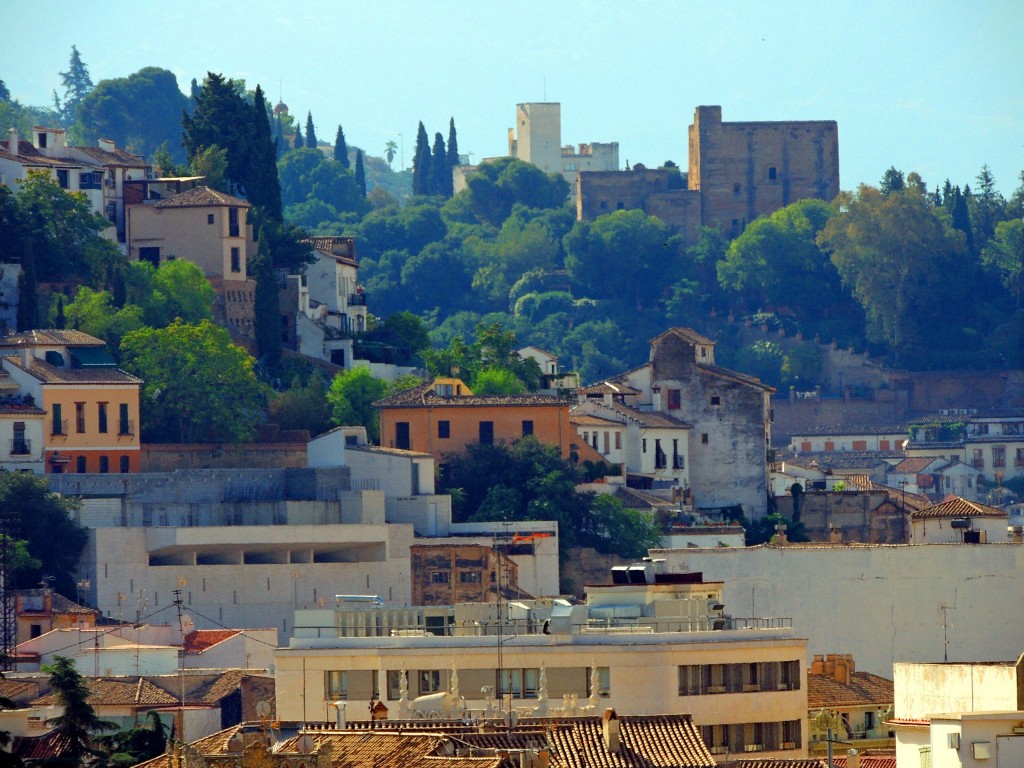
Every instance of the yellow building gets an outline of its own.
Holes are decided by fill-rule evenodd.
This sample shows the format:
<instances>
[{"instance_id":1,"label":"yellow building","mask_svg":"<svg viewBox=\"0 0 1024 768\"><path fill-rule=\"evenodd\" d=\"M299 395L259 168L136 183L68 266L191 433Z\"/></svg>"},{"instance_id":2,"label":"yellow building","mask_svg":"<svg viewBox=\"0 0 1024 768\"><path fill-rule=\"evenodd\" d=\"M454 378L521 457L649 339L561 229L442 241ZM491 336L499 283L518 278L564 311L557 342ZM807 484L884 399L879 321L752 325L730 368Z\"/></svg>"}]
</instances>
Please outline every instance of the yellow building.
<instances>
[{"instance_id":1,"label":"yellow building","mask_svg":"<svg viewBox=\"0 0 1024 768\"><path fill-rule=\"evenodd\" d=\"M43 425L43 455L46 473L77 472L137 472L140 464L139 413L139 395L141 380L119 369L102 341L76 330L55 329L28 331L0 339L0 363L22 396L27 396L46 412Z\"/></svg>"}]
</instances>

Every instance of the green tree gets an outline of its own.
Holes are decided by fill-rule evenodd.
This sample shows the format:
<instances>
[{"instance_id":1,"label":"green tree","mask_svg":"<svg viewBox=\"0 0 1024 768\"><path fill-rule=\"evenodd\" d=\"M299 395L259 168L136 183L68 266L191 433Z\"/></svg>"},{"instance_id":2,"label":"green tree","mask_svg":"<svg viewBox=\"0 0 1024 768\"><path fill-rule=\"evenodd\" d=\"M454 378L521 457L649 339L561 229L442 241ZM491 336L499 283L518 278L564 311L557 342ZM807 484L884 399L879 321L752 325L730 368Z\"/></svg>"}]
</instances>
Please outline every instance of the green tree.
<instances>
[{"instance_id":1,"label":"green tree","mask_svg":"<svg viewBox=\"0 0 1024 768\"><path fill-rule=\"evenodd\" d=\"M229 183L226 176L228 163L227 150L214 144L196 153L191 159L189 171L192 175L204 177L204 182L208 187L225 192L230 192L232 187Z\"/></svg>"},{"instance_id":2,"label":"green tree","mask_svg":"<svg viewBox=\"0 0 1024 768\"><path fill-rule=\"evenodd\" d=\"M304 140L302 136L300 126L296 123L295 130L293 140L293 149L297 150L299 149L306 148Z\"/></svg>"},{"instance_id":3,"label":"green tree","mask_svg":"<svg viewBox=\"0 0 1024 768\"><path fill-rule=\"evenodd\" d=\"M306 123L305 146L311 149L316 149L318 145L317 139L314 128L311 112L307 112L307 117Z\"/></svg>"},{"instance_id":4,"label":"green tree","mask_svg":"<svg viewBox=\"0 0 1024 768\"><path fill-rule=\"evenodd\" d=\"M366 196L366 180L362 150L357 150L354 176L355 182L364 197Z\"/></svg>"},{"instance_id":5,"label":"green tree","mask_svg":"<svg viewBox=\"0 0 1024 768\"><path fill-rule=\"evenodd\" d=\"M447 153L442 133L435 133L431 159L429 192L433 194L447 197L451 197L451 173L448 163Z\"/></svg>"},{"instance_id":6,"label":"green tree","mask_svg":"<svg viewBox=\"0 0 1024 768\"><path fill-rule=\"evenodd\" d=\"M327 394L327 398L332 410L332 419L335 425L344 426L364 426L367 430L368 437L373 444L379 442L379 414L372 404L386 396L389 392L388 381L373 377L368 368L359 367L346 370L336 375Z\"/></svg>"},{"instance_id":7,"label":"green tree","mask_svg":"<svg viewBox=\"0 0 1024 768\"><path fill-rule=\"evenodd\" d=\"M453 117L450 117L447 147L448 175L449 179L452 179L451 173L454 168L460 164L456 129Z\"/></svg>"},{"instance_id":8,"label":"green tree","mask_svg":"<svg viewBox=\"0 0 1024 768\"><path fill-rule=\"evenodd\" d=\"M818 236L818 244L829 253L843 280L867 313L869 338L889 344L897 356L920 346L955 321L957 300L954 295L962 275L964 244L962 236L954 232L925 196L911 189L884 195L877 189L862 185L856 194L842 193L833 204L835 213Z\"/></svg>"},{"instance_id":9,"label":"green tree","mask_svg":"<svg viewBox=\"0 0 1024 768\"><path fill-rule=\"evenodd\" d=\"M269 419L284 429L295 430L307 430L312 437L321 434L332 428L331 413L331 406L327 399L327 391L322 377L318 371L312 371L307 382L303 384L300 378L296 377L289 389L275 396L270 402L268 410Z\"/></svg>"},{"instance_id":10,"label":"green tree","mask_svg":"<svg viewBox=\"0 0 1024 768\"><path fill-rule=\"evenodd\" d=\"M134 304L118 309L115 305L111 293L107 291L95 291L83 285L76 293L73 301L66 306L65 311L68 326L103 340L116 349L125 333L141 328L144 324L142 309Z\"/></svg>"},{"instance_id":11,"label":"green tree","mask_svg":"<svg viewBox=\"0 0 1024 768\"><path fill-rule=\"evenodd\" d=\"M1013 297L1017 308L1024 308L1024 219L1015 219L1001 222L996 225L993 237L982 253L982 263L996 270L1003 284Z\"/></svg>"},{"instance_id":12,"label":"green tree","mask_svg":"<svg viewBox=\"0 0 1024 768\"><path fill-rule=\"evenodd\" d=\"M341 125L338 125L335 141L333 156L336 161L341 164L344 169L350 169L350 162L348 154L348 148L344 133ZM387 159L390 166L391 156Z\"/></svg>"},{"instance_id":13,"label":"green tree","mask_svg":"<svg viewBox=\"0 0 1024 768\"><path fill-rule=\"evenodd\" d=\"M277 144L271 133L269 118L269 109L260 86L257 85L252 106L253 122L253 135L249 158L245 187L248 200L259 209L256 216L266 216L277 222L282 221L282 198L277 166Z\"/></svg>"},{"instance_id":14,"label":"green tree","mask_svg":"<svg viewBox=\"0 0 1024 768\"><path fill-rule=\"evenodd\" d=\"M261 235L259 248L249 264L251 277L256 281L254 304L254 329L260 360L272 367L277 365L282 353L281 330L281 314L278 283L273 262L273 254L269 251L271 239Z\"/></svg>"},{"instance_id":15,"label":"green tree","mask_svg":"<svg viewBox=\"0 0 1024 768\"><path fill-rule=\"evenodd\" d=\"M226 179L233 193L244 194L249 173L250 155L253 148L255 129L252 110L245 100L239 93L234 81L213 73L208 73L196 101L196 106L191 115L185 113L182 120L183 131L182 140L190 161L204 150L214 145L221 147L227 151Z\"/></svg>"},{"instance_id":16,"label":"green tree","mask_svg":"<svg viewBox=\"0 0 1024 768\"><path fill-rule=\"evenodd\" d=\"M471 383L471 388L476 395L511 395L524 393L526 389L524 384L518 379L512 371L506 368L486 368L477 372Z\"/></svg>"},{"instance_id":17,"label":"green tree","mask_svg":"<svg viewBox=\"0 0 1024 768\"><path fill-rule=\"evenodd\" d=\"M164 329L145 328L126 334L121 344L122 367L144 380L141 396L144 438L156 442L243 442L251 438L262 415L264 392L254 373L254 361L245 350L232 344L228 332L207 321L194 325L176 321Z\"/></svg>"},{"instance_id":18,"label":"green tree","mask_svg":"<svg viewBox=\"0 0 1024 768\"><path fill-rule=\"evenodd\" d=\"M467 189L454 196L444 208L449 217L471 223L483 223L498 227L508 218L516 204L520 203L529 208L545 209L564 207L568 191L568 184L560 174L548 174L533 165L514 158L503 158L482 163L475 172L466 179Z\"/></svg>"},{"instance_id":19,"label":"green tree","mask_svg":"<svg viewBox=\"0 0 1024 768\"><path fill-rule=\"evenodd\" d=\"M415 152L413 163L413 195L427 195L431 193L431 186L430 181L432 162L428 137L422 121L420 121L418 127Z\"/></svg>"},{"instance_id":20,"label":"green tree","mask_svg":"<svg viewBox=\"0 0 1024 768\"><path fill-rule=\"evenodd\" d=\"M884 196L894 192L902 191L906 186L903 172L895 168L895 166L891 166L884 174L879 187L880 191Z\"/></svg>"},{"instance_id":21,"label":"green tree","mask_svg":"<svg viewBox=\"0 0 1024 768\"><path fill-rule=\"evenodd\" d=\"M63 126L68 127L75 121L79 105L94 86L87 67L83 61L75 45L73 44L69 61L68 70L60 73L61 82L64 89L63 104L55 91L53 95L55 106L61 116Z\"/></svg>"},{"instance_id":22,"label":"green tree","mask_svg":"<svg viewBox=\"0 0 1024 768\"><path fill-rule=\"evenodd\" d=\"M132 152L146 156L152 154L165 143L176 163L183 161L185 156L181 149L181 115L188 105L188 98L180 91L174 72L156 67L146 67L126 77L101 80L82 100L76 111L82 137L90 144L99 138L108 138Z\"/></svg>"},{"instance_id":23,"label":"green tree","mask_svg":"<svg viewBox=\"0 0 1024 768\"><path fill-rule=\"evenodd\" d=\"M75 595L75 571L87 538L85 530L74 521L73 513L78 507L77 500L50 492L46 480L31 474L16 472L0 472L0 512L5 518L16 521L16 537L26 542L28 556L39 564L35 565L30 561L24 561L25 567L16 573L17 583L24 585L36 585L45 573L55 577L54 588L64 595Z\"/></svg>"},{"instance_id":24,"label":"green tree","mask_svg":"<svg viewBox=\"0 0 1024 768\"><path fill-rule=\"evenodd\" d=\"M10 92L3 80L0 80L0 102L9 102L11 98Z\"/></svg>"},{"instance_id":25,"label":"green tree","mask_svg":"<svg viewBox=\"0 0 1024 768\"><path fill-rule=\"evenodd\" d=\"M386 144L385 149L385 157L390 168L397 150L399 146L393 140L389 140ZM339 130L340 132L340 125Z\"/></svg>"},{"instance_id":26,"label":"green tree","mask_svg":"<svg viewBox=\"0 0 1024 768\"><path fill-rule=\"evenodd\" d=\"M58 762L71 766L87 765L87 758L98 755L92 744L94 732L116 729L117 725L100 719L89 702L90 691L87 679L78 672L72 659L56 654L52 663L43 665L41 669L49 676L49 684L63 710L62 714L46 721L68 746Z\"/></svg>"},{"instance_id":27,"label":"green tree","mask_svg":"<svg viewBox=\"0 0 1024 768\"><path fill-rule=\"evenodd\" d=\"M189 325L212 319L212 306L216 293L197 264L182 259L163 263L153 275L151 299L144 305L147 324L157 327L165 327L178 318Z\"/></svg>"},{"instance_id":28,"label":"green tree","mask_svg":"<svg viewBox=\"0 0 1024 768\"><path fill-rule=\"evenodd\" d=\"M317 150L304 148L287 153L278 165L283 203L286 208L312 200L317 200L329 205L339 212L351 212L362 215L369 211L369 207L356 182L353 174Z\"/></svg>"},{"instance_id":29,"label":"green tree","mask_svg":"<svg viewBox=\"0 0 1024 768\"><path fill-rule=\"evenodd\" d=\"M110 735L101 735L94 740L109 756L109 768L128 768L159 756L167 749L168 728L163 724L158 711L149 711L146 715L145 722L138 724L134 728Z\"/></svg>"},{"instance_id":30,"label":"green tree","mask_svg":"<svg viewBox=\"0 0 1024 768\"><path fill-rule=\"evenodd\" d=\"M976 190L971 199L971 226L973 235L980 248L984 248L994 235L997 223L1002 220L1006 202L996 189L994 177L989 166L984 164L976 177L977 183Z\"/></svg>"}]
</instances>

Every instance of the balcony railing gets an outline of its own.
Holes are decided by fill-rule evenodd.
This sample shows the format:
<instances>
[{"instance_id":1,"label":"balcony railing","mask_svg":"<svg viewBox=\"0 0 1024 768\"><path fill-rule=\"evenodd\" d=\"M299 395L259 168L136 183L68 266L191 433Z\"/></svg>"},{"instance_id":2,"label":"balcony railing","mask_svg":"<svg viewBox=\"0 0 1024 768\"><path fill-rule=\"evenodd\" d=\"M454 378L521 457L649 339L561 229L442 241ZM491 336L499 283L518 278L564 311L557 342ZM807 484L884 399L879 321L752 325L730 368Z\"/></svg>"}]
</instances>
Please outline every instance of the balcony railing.
<instances>
[{"instance_id":1,"label":"balcony railing","mask_svg":"<svg viewBox=\"0 0 1024 768\"><path fill-rule=\"evenodd\" d=\"M984 459L978 458L972 459L971 465L975 468L979 469L983 469L985 465L984 464Z\"/></svg>"},{"instance_id":2,"label":"balcony railing","mask_svg":"<svg viewBox=\"0 0 1024 768\"><path fill-rule=\"evenodd\" d=\"M118 434L122 436L131 435L135 435L135 424L133 420L119 420Z\"/></svg>"},{"instance_id":3,"label":"balcony railing","mask_svg":"<svg viewBox=\"0 0 1024 768\"><path fill-rule=\"evenodd\" d=\"M367 306L367 294L363 293L358 293L356 294L350 294L348 301L349 306Z\"/></svg>"},{"instance_id":4,"label":"balcony railing","mask_svg":"<svg viewBox=\"0 0 1024 768\"><path fill-rule=\"evenodd\" d=\"M52 428L51 435L55 436L68 435L68 422L65 418L65 420L54 421L52 424Z\"/></svg>"},{"instance_id":5,"label":"balcony railing","mask_svg":"<svg viewBox=\"0 0 1024 768\"><path fill-rule=\"evenodd\" d=\"M30 440L22 438L16 438L11 440L11 446L10 451L11 455L27 455L31 453L31 447Z\"/></svg>"},{"instance_id":6,"label":"balcony railing","mask_svg":"<svg viewBox=\"0 0 1024 768\"><path fill-rule=\"evenodd\" d=\"M685 469L685 461L683 456L678 455L673 457L673 469Z\"/></svg>"}]
</instances>

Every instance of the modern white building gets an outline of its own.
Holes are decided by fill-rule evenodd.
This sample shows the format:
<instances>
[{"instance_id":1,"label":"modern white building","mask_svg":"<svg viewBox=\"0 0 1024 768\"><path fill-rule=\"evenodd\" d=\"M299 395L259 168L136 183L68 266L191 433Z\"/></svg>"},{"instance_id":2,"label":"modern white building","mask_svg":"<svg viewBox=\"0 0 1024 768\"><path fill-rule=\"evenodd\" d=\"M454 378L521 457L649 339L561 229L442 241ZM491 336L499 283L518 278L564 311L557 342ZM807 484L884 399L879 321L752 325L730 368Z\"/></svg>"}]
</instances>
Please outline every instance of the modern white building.
<instances>
[{"instance_id":1,"label":"modern white building","mask_svg":"<svg viewBox=\"0 0 1024 768\"><path fill-rule=\"evenodd\" d=\"M285 720L334 721L335 701L359 708L372 698L384 701L396 719L463 714L489 716L513 710L522 715L579 716L611 708L624 715L690 713L715 755L755 752L766 757L806 757L807 732L806 641L793 633L786 619L747 619L728 616L721 601L722 584L702 582L699 574L658 574L650 563L613 569L615 585L587 587L587 605L573 605L558 599L395 609L364 601L329 610L296 612L296 626L288 646L278 649L276 668L278 716Z\"/></svg>"}]
</instances>

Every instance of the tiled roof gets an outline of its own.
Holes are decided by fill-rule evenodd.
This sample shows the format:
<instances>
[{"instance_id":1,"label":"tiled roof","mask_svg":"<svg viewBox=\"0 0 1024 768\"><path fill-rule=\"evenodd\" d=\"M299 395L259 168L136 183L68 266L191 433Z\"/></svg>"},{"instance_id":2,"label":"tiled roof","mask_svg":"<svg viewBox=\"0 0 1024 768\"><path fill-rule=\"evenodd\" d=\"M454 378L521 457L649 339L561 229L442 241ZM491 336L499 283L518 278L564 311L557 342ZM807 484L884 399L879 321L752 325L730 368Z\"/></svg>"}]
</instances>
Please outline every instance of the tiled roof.
<instances>
[{"instance_id":1,"label":"tiled roof","mask_svg":"<svg viewBox=\"0 0 1024 768\"><path fill-rule=\"evenodd\" d=\"M896 768L897 764L895 750L870 749L860 752L859 757L859 764L860 768ZM848 762L846 755L832 757L835 768L847 768Z\"/></svg>"},{"instance_id":2,"label":"tiled roof","mask_svg":"<svg viewBox=\"0 0 1024 768\"><path fill-rule=\"evenodd\" d=\"M845 469L872 468L888 463L885 459L902 459L905 455L903 451L851 451L847 452L805 452L798 455L787 452L780 454L779 460L809 469L815 463L819 469Z\"/></svg>"},{"instance_id":3,"label":"tiled roof","mask_svg":"<svg viewBox=\"0 0 1024 768\"><path fill-rule=\"evenodd\" d=\"M117 148L113 150L108 150L98 147L91 147L79 146L74 148L87 155L94 160L106 166L135 167L140 167L146 165L144 157L130 153L123 149Z\"/></svg>"},{"instance_id":4,"label":"tiled roof","mask_svg":"<svg viewBox=\"0 0 1024 768\"><path fill-rule=\"evenodd\" d=\"M624 716L618 718L621 748L617 754L608 753L603 742L601 718L593 717L572 719L556 723L550 731L549 740L555 751L551 764L560 768L641 768L695 766L715 766L715 762L690 716L685 714L672 715Z\"/></svg>"},{"instance_id":5,"label":"tiled roof","mask_svg":"<svg viewBox=\"0 0 1024 768\"><path fill-rule=\"evenodd\" d=\"M760 759L744 759L732 761L721 764L721 768L827 768L827 761L817 758L783 758L779 759L767 758Z\"/></svg>"},{"instance_id":6,"label":"tiled roof","mask_svg":"<svg viewBox=\"0 0 1024 768\"><path fill-rule=\"evenodd\" d=\"M803 430L794 430L794 437L807 436L826 436L830 435L843 436L872 435L891 435L896 434L907 436L908 432L908 425L902 424L900 425L820 425Z\"/></svg>"},{"instance_id":7,"label":"tiled roof","mask_svg":"<svg viewBox=\"0 0 1024 768\"><path fill-rule=\"evenodd\" d=\"M715 345L714 341L698 333L692 329L684 327L672 327L648 342L652 345L667 335L674 335L679 337L692 344L709 345Z\"/></svg>"},{"instance_id":8,"label":"tiled roof","mask_svg":"<svg viewBox=\"0 0 1024 768\"><path fill-rule=\"evenodd\" d=\"M98 614L99 610L80 605L62 595L47 588L18 589L16 595L23 598L32 597L45 597L48 593L50 597L50 613L89 614ZM24 600L21 612L26 613L33 612L24 607Z\"/></svg>"},{"instance_id":9,"label":"tiled roof","mask_svg":"<svg viewBox=\"0 0 1024 768\"><path fill-rule=\"evenodd\" d=\"M254 674L252 670L245 670L237 669L224 672L190 692L186 696L186 704L197 705L216 705L222 700L241 688L242 681L248 678L264 678L273 686L273 678Z\"/></svg>"},{"instance_id":10,"label":"tiled roof","mask_svg":"<svg viewBox=\"0 0 1024 768\"><path fill-rule=\"evenodd\" d=\"M12 151L7 140L2 140L0 143L9 159L22 163L23 165L73 169L87 167L84 163L75 160L52 158L45 156L36 149L31 141L20 140L16 151Z\"/></svg>"},{"instance_id":11,"label":"tiled roof","mask_svg":"<svg viewBox=\"0 0 1024 768\"><path fill-rule=\"evenodd\" d=\"M11 755L21 761L45 761L52 758L58 757L66 752L71 746L70 738L66 735L54 730L39 736L17 736L12 739L11 748Z\"/></svg>"},{"instance_id":12,"label":"tiled roof","mask_svg":"<svg viewBox=\"0 0 1024 768\"><path fill-rule=\"evenodd\" d=\"M607 380L595 384L578 389L577 392L585 395L592 394L634 395L641 395L640 391L621 382Z\"/></svg>"},{"instance_id":13,"label":"tiled roof","mask_svg":"<svg viewBox=\"0 0 1024 768\"><path fill-rule=\"evenodd\" d=\"M345 452L353 451L413 458L420 457L432 457L432 454L421 452L383 446L363 445L355 445L353 446L345 445Z\"/></svg>"},{"instance_id":14,"label":"tiled roof","mask_svg":"<svg viewBox=\"0 0 1024 768\"><path fill-rule=\"evenodd\" d=\"M222 207L228 207L251 208L251 204L244 200L210 188L205 186L198 186L162 200L153 205L157 208L185 208L217 206Z\"/></svg>"},{"instance_id":15,"label":"tiled roof","mask_svg":"<svg viewBox=\"0 0 1024 768\"><path fill-rule=\"evenodd\" d=\"M816 673L807 673L808 689L808 707L812 709L858 706L888 706L894 703L894 681L866 672L852 672L848 684L838 683L832 675Z\"/></svg>"},{"instance_id":16,"label":"tiled roof","mask_svg":"<svg viewBox=\"0 0 1024 768\"><path fill-rule=\"evenodd\" d=\"M90 691L88 701L93 707L108 706L165 706L177 704L179 700L140 676L136 682L95 678L89 680ZM57 692L51 692L31 702L33 706L41 707L59 704Z\"/></svg>"},{"instance_id":17,"label":"tiled roof","mask_svg":"<svg viewBox=\"0 0 1024 768\"><path fill-rule=\"evenodd\" d=\"M904 459L891 470L893 473L908 474L914 474L922 472L931 464L935 462L938 457L920 456L922 457L909 457Z\"/></svg>"},{"instance_id":18,"label":"tiled roof","mask_svg":"<svg viewBox=\"0 0 1024 768\"><path fill-rule=\"evenodd\" d=\"M642 426L650 428L690 429L691 425L666 413L655 411L642 410L614 401L605 407L620 414L629 419L638 423Z\"/></svg>"},{"instance_id":19,"label":"tiled roof","mask_svg":"<svg viewBox=\"0 0 1024 768\"><path fill-rule=\"evenodd\" d=\"M970 501L959 497L952 497L938 504L916 511L912 515L912 519L934 519L974 517L1003 518L1008 518L1007 512L997 508Z\"/></svg>"},{"instance_id":20,"label":"tiled roof","mask_svg":"<svg viewBox=\"0 0 1024 768\"><path fill-rule=\"evenodd\" d=\"M61 384L78 385L91 384L114 385L142 385L142 380L126 372L116 368L62 368L54 366L38 358L32 358L29 366L25 366L20 356L6 356L5 361L33 376L45 384Z\"/></svg>"},{"instance_id":21,"label":"tiled roof","mask_svg":"<svg viewBox=\"0 0 1024 768\"><path fill-rule=\"evenodd\" d=\"M7 403L0 403L0 415L15 415L19 416L38 415L45 415L46 411L34 405Z\"/></svg>"},{"instance_id":22,"label":"tiled roof","mask_svg":"<svg viewBox=\"0 0 1024 768\"><path fill-rule=\"evenodd\" d=\"M0 696L21 703L26 703L38 697L40 688L39 683L32 681L9 679L0 679Z\"/></svg>"},{"instance_id":23,"label":"tiled roof","mask_svg":"<svg viewBox=\"0 0 1024 768\"><path fill-rule=\"evenodd\" d=\"M470 758L441 756L437 751L441 742L440 733L411 733L384 730L380 731L355 731L310 733L315 743L331 745L332 768L376 768L380 766L401 766L405 768L457 768L461 766L473 766L477 768L497 768L505 764L505 759L495 756ZM278 748L278 752L286 753L299 751L299 742L302 736L296 736L287 740Z\"/></svg>"},{"instance_id":24,"label":"tiled roof","mask_svg":"<svg viewBox=\"0 0 1024 768\"><path fill-rule=\"evenodd\" d=\"M48 329L25 331L0 338L0 348L29 346L104 347L106 342L80 331L72 329Z\"/></svg>"},{"instance_id":25,"label":"tiled roof","mask_svg":"<svg viewBox=\"0 0 1024 768\"><path fill-rule=\"evenodd\" d=\"M188 745L201 755L206 756L226 754L228 742L237 733L243 729L243 725L235 725L223 730L193 742ZM171 755L166 752L150 760L139 764L134 768L170 768L171 762Z\"/></svg>"},{"instance_id":26,"label":"tiled roof","mask_svg":"<svg viewBox=\"0 0 1024 768\"><path fill-rule=\"evenodd\" d=\"M623 426L621 422L603 418L587 414L577 414L570 412L570 422L579 426L613 427L611 426L619 427Z\"/></svg>"},{"instance_id":27,"label":"tiled roof","mask_svg":"<svg viewBox=\"0 0 1024 768\"><path fill-rule=\"evenodd\" d=\"M186 635L183 644L183 652L186 654L199 654L213 646L239 634L241 630L229 629L205 629L203 630L196 630Z\"/></svg>"},{"instance_id":28,"label":"tiled roof","mask_svg":"<svg viewBox=\"0 0 1024 768\"><path fill-rule=\"evenodd\" d=\"M678 508L678 502L674 503L668 500L635 489L619 486L613 495L621 501L624 507L634 509L645 509Z\"/></svg>"},{"instance_id":29,"label":"tiled roof","mask_svg":"<svg viewBox=\"0 0 1024 768\"><path fill-rule=\"evenodd\" d=\"M436 408L443 407L527 407L532 406L567 407L572 401L557 396L537 394L507 395L487 395L441 396L436 393L433 382L428 382L406 390L402 391L372 403L375 408L414 408L428 406Z\"/></svg>"}]
</instances>

